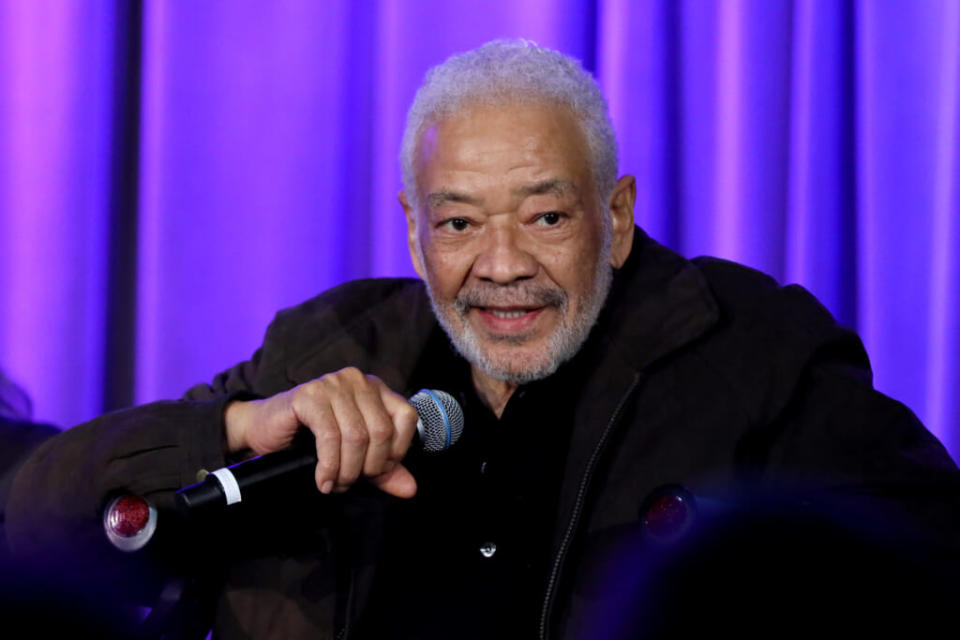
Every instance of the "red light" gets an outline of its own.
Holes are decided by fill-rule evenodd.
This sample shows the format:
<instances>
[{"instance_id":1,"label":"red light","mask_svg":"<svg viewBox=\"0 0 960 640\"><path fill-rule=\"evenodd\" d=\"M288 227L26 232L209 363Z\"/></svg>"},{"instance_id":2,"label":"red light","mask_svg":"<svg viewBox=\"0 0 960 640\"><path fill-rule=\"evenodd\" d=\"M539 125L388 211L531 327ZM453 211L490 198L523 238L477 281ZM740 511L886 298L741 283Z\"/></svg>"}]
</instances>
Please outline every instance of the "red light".
<instances>
[{"instance_id":1,"label":"red light","mask_svg":"<svg viewBox=\"0 0 960 640\"><path fill-rule=\"evenodd\" d=\"M143 531L149 521L149 507L146 501L138 496L128 495L120 498L113 505L108 516L108 525L115 534L122 537L132 537Z\"/></svg>"}]
</instances>

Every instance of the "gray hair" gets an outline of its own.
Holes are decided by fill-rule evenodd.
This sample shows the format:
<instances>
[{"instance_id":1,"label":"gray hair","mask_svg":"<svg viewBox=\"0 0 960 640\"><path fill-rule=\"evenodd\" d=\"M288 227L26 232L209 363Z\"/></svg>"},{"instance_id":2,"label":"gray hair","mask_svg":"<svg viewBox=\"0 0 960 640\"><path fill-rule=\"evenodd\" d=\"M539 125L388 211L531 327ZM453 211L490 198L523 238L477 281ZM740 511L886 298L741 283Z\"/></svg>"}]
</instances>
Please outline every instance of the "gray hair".
<instances>
[{"instance_id":1,"label":"gray hair","mask_svg":"<svg viewBox=\"0 0 960 640\"><path fill-rule=\"evenodd\" d=\"M593 176L601 201L605 201L612 192L617 176L617 145L605 98L593 77L583 69L579 61L556 51L543 48L528 40L494 40L472 50L453 56L429 70L408 111L400 157L404 190L411 205L417 208L417 199L414 160L417 145L422 134L427 127L465 107L476 104L500 104L506 102L550 102L569 108L581 125L590 150Z\"/></svg>"}]
</instances>

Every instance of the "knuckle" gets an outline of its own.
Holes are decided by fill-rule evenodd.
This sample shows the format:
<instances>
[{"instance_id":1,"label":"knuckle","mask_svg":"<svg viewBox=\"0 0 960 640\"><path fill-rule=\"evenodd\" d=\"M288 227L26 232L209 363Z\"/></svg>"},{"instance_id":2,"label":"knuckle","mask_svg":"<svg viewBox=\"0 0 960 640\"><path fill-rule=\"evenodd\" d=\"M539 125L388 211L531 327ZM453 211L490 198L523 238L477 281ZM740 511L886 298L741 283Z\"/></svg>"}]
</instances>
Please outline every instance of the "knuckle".
<instances>
[{"instance_id":1,"label":"knuckle","mask_svg":"<svg viewBox=\"0 0 960 640\"><path fill-rule=\"evenodd\" d=\"M346 468L341 466L338 477L338 483L347 485L351 484L357 480L363 470L359 467L355 468Z\"/></svg>"},{"instance_id":2,"label":"knuckle","mask_svg":"<svg viewBox=\"0 0 960 640\"><path fill-rule=\"evenodd\" d=\"M350 366L351 367L346 367L336 372L337 376L344 381L353 384L358 384L365 381L365 376L358 368Z\"/></svg>"},{"instance_id":3,"label":"knuckle","mask_svg":"<svg viewBox=\"0 0 960 640\"><path fill-rule=\"evenodd\" d=\"M366 383L366 377L358 368L350 366L327 374L315 380L318 389L323 393L329 396L346 394L358 388L362 388Z\"/></svg>"},{"instance_id":4,"label":"knuckle","mask_svg":"<svg viewBox=\"0 0 960 640\"><path fill-rule=\"evenodd\" d=\"M324 376L316 380L318 392L329 395L335 394L342 386L342 381L335 372Z\"/></svg>"},{"instance_id":5,"label":"knuckle","mask_svg":"<svg viewBox=\"0 0 960 640\"><path fill-rule=\"evenodd\" d=\"M407 423L414 424L419 420L419 415L414 407L406 403L398 410L398 415L399 419Z\"/></svg>"},{"instance_id":6,"label":"knuckle","mask_svg":"<svg viewBox=\"0 0 960 640\"><path fill-rule=\"evenodd\" d=\"M371 441L379 443L391 440L394 433L393 425L386 422L379 421L370 426L369 435Z\"/></svg>"},{"instance_id":7,"label":"knuckle","mask_svg":"<svg viewBox=\"0 0 960 640\"><path fill-rule=\"evenodd\" d=\"M304 415L307 407L311 405L311 402L308 396L302 395L298 393L293 395L291 399L291 406L294 413L298 416Z\"/></svg>"},{"instance_id":8,"label":"knuckle","mask_svg":"<svg viewBox=\"0 0 960 640\"><path fill-rule=\"evenodd\" d=\"M341 440L341 435L336 429L330 428L319 428L314 431L315 440L318 446L323 448L338 447Z\"/></svg>"},{"instance_id":9,"label":"knuckle","mask_svg":"<svg viewBox=\"0 0 960 640\"><path fill-rule=\"evenodd\" d=\"M339 470L339 463L335 460L319 459L316 468L316 474L320 477L329 479L337 477Z\"/></svg>"},{"instance_id":10,"label":"knuckle","mask_svg":"<svg viewBox=\"0 0 960 640\"><path fill-rule=\"evenodd\" d=\"M312 404L325 395L322 379L315 379L297 386L294 390L291 400L295 408L304 408L305 405Z\"/></svg>"},{"instance_id":11,"label":"knuckle","mask_svg":"<svg viewBox=\"0 0 960 640\"><path fill-rule=\"evenodd\" d=\"M317 475L321 478L327 478L336 477L338 470L336 465L330 461L320 460L317 465Z\"/></svg>"},{"instance_id":12,"label":"knuckle","mask_svg":"<svg viewBox=\"0 0 960 640\"><path fill-rule=\"evenodd\" d=\"M345 443L356 447L367 445L370 439L368 432L362 429L355 428L344 431L342 436Z\"/></svg>"}]
</instances>

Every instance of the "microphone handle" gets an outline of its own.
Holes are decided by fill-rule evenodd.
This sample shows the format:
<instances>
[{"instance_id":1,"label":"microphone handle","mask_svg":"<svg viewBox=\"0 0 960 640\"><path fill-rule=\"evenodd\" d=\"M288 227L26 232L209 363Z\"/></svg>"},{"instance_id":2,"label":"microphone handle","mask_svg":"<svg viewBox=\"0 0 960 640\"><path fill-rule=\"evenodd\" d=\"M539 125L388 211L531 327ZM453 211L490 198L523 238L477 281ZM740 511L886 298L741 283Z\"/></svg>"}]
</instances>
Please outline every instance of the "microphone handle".
<instances>
[{"instance_id":1,"label":"microphone handle","mask_svg":"<svg viewBox=\"0 0 960 640\"><path fill-rule=\"evenodd\" d=\"M316 450L311 446L295 446L262 455L209 473L203 481L179 490L176 495L176 506L182 515L191 516L218 511L228 506L239 502L253 491L268 491L272 481L280 479L285 483L293 479L294 484L302 476L312 478L317 462Z\"/></svg>"}]
</instances>

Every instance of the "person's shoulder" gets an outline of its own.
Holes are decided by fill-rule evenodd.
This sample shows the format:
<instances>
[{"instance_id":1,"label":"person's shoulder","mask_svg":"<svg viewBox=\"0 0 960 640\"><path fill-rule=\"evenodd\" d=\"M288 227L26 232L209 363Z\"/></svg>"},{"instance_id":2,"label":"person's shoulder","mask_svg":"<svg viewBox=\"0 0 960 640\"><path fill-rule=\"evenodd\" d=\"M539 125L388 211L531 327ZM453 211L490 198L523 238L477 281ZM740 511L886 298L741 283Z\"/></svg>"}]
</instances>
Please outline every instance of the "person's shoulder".
<instances>
[{"instance_id":1,"label":"person's shoulder","mask_svg":"<svg viewBox=\"0 0 960 640\"><path fill-rule=\"evenodd\" d=\"M296 306L280 311L268 329L264 345L271 358L278 358L289 375L312 377L345 366L355 366L384 377L412 362L436 324L423 281L407 278L350 280Z\"/></svg>"},{"instance_id":2,"label":"person's shoulder","mask_svg":"<svg viewBox=\"0 0 960 640\"><path fill-rule=\"evenodd\" d=\"M862 343L856 333L839 325L829 311L807 290L796 284L783 286L773 277L740 264L715 258L696 258L691 261L702 276L717 304L718 320L713 329L698 343L696 351L702 362L716 372L750 408L750 414L769 415L788 401L792 391L814 367L829 365L843 371L845 376L869 387L870 364Z\"/></svg>"},{"instance_id":3,"label":"person's shoulder","mask_svg":"<svg viewBox=\"0 0 960 640\"><path fill-rule=\"evenodd\" d=\"M723 323L732 327L738 327L748 331L773 332L797 340L818 340L835 333L839 328L833 315L805 288L797 284L782 285L772 276L736 262L713 257L699 257L690 260L703 276L718 305Z\"/></svg>"},{"instance_id":4,"label":"person's shoulder","mask_svg":"<svg viewBox=\"0 0 960 640\"><path fill-rule=\"evenodd\" d=\"M277 315L277 321L284 322L318 321L327 318L342 322L370 314L391 312L398 308L406 308L409 312L413 307L429 304L425 289L421 280L412 278L370 278L349 281L331 288L297 305L280 311Z\"/></svg>"}]
</instances>

